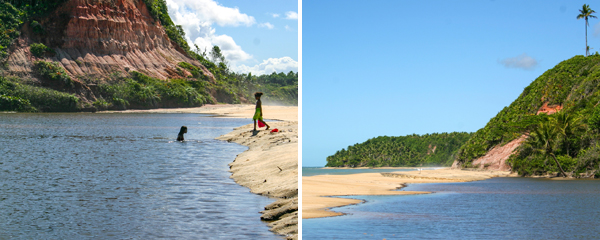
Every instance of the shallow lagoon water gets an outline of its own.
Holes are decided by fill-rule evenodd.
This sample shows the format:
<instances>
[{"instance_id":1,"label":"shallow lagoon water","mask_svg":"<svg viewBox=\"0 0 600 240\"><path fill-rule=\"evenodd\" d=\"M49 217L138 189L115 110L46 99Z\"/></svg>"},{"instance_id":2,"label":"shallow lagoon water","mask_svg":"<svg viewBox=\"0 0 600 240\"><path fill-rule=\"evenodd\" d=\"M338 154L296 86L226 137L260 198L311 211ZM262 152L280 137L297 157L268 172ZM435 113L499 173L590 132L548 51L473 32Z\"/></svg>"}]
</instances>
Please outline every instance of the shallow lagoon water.
<instances>
[{"instance_id":1,"label":"shallow lagoon water","mask_svg":"<svg viewBox=\"0 0 600 240\"><path fill-rule=\"evenodd\" d=\"M260 219L260 211L273 200L250 193L248 189L238 185L230 179L228 164L247 147L213 139L218 136L229 132L235 128L252 122L248 119L215 118L200 114L75 114L0 114L0 239L121 239L125 238L144 239L168 238L183 239L241 238L278 239ZM189 128L185 142L174 141L182 124Z\"/></svg>"},{"instance_id":2,"label":"shallow lagoon water","mask_svg":"<svg viewBox=\"0 0 600 240\"><path fill-rule=\"evenodd\" d=\"M572 180L564 181L524 178L495 178L482 181L461 183L425 184L412 184L401 190L410 191L431 191L436 193L431 194L400 196L356 196L351 198L365 199L365 203L332 209L349 214L344 216L303 220L302 239L481 239L597 239L600 231L600 180Z\"/></svg>"}]
</instances>

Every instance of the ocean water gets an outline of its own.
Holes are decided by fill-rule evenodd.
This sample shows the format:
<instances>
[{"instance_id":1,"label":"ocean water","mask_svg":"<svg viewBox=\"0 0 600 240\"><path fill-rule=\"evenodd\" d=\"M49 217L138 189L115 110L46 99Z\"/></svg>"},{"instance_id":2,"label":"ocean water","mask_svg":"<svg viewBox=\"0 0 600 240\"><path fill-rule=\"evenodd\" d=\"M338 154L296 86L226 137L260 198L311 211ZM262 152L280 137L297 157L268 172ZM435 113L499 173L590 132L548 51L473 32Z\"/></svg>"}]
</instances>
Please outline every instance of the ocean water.
<instances>
[{"instance_id":1,"label":"ocean water","mask_svg":"<svg viewBox=\"0 0 600 240\"><path fill-rule=\"evenodd\" d=\"M328 175L342 175L362 173L372 173L389 172L416 171L416 168L406 169L327 169L320 167L302 167L302 176ZM438 169L433 167L431 168L422 168L425 170Z\"/></svg>"},{"instance_id":2,"label":"ocean water","mask_svg":"<svg viewBox=\"0 0 600 240\"><path fill-rule=\"evenodd\" d=\"M248 119L215 118L200 114L107 114L71 113L66 114L0 114L0 239L155 239L160 238L183 239L282 239L269 231L265 222L260 221L260 211L274 200L250 193L248 189L238 185L230 179L228 164L247 147L213 139L235 128L252 122ZM189 128L185 142L174 141L182 124Z\"/></svg>"},{"instance_id":3,"label":"ocean water","mask_svg":"<svg viewBox=\"0 0 600 240\"><path fill-rule=\"evenodd\" d=\"M303 220L302 239L598 239L600 235L600 180L572 180L562 181L543 179L519 178L495 178L482 181L461 183L425 184L412 184L401 190L408 191L432 191L432 194L401 196L355 196L351 198L365 199L366 203L332 209L348 214L344 216Z\"/></svg>"}]
</instances>

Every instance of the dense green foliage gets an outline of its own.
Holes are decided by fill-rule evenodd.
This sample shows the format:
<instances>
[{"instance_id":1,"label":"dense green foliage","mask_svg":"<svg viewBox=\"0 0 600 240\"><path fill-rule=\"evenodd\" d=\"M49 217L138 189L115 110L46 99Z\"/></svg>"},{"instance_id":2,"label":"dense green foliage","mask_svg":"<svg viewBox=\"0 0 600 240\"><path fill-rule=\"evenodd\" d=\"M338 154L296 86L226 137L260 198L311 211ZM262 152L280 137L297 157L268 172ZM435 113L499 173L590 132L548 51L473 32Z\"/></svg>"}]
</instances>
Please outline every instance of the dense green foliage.
<instances>
[{"instance_id":1,"label":"dense green foliage","mask_svg":"<svg viewBox=\"0 0 600 240\"><path fill-rule=\"evenodd\" d=\"M470 138L472 134L463 132L454 132L450 133L439 133L420 135L415 134L406 136L394 137L382 136L370 139L363 143L359 143L336 152L334 155L327 157L327 167L403 167L426 166L447 166L451 165L460 146Z\"/></svg>"},{"instance_id":2,"label":"dense green foliage","mask_svg":"<svg viewBox=\"0 0 600 240\"><path fill-rule=\"evenodd\" d=\"M131 77L117 77L116 83L99 85L99 93L101 98L92 104L99 109L153 108L162 107L187 107L200 106L207 102L207 95L203 90L202 86L195 82L180 80L171 80L165 81L158 79L149 77L139 72L131 72Z\"/></svg>"},{"instance_id":3,"label":"dense green foliage","mask_svg":"<svg viewBox=\"0 0 600 240\"><path fill-rule=\"evenodd\" d=\"M282 72L278 73L273 72L273 74L256 76L251 75L251 73L247 74L231 74L235 80L235 83L238 87L240 92L246 93L244 97L251 100L254 100L253 92L262 92L265 94L261 97L261 101L266 104L283 105L298 105L298 74L291 71L286 74Z\"/></svg>"},{"instance_id":4,"label":"dense green foliage","mask_svg":"<svg viewBox=\"0 0 600 240\"><path fill-rule=\"evenodd\" d=\"M5 59L8 55L8 49L12 43L14 39L18 37L20 33L18 30L19 26L23 23L23 17L24 13L9 3L5 2L0 2L0 22L3 24L0 24L0 59Z\"/></svg>"},{"instance_id":5,"label":"dense green foliage","mask_svg":"<svg viewBox=\"0 0 600 240\"><path fill-rule=\"evenodd\" d=\"M207 87L211 89L215 89L219 92L218 95L227 95L218 101L230 99L230 102L239 103L241 97L251 102L254 98L253 94L256 92L263 92L262 101L266 104L298 105L298 74L291 71L286 74L282 72L280 73L273 73L269 75L253 76L251 73L247 74L240 74L229 72L213 64L213 69L217 79L216 84L207 83ZM198 80L207 80L208 78L203 74L201 69L194 66L188 63L182 62L178 65L187 70Z\"/></svg>"},{"instance_id":6,"label":"dense green foliage","mask_svg":"<svg viewBox=\"0 0 600 240\"><path fill-rule=\"evenodd\" d=\"M74 95L46 88L26 84L22 83L20 79L12 78L11 79L0 77L0 93L5 99L0 102L0 110L5 111L41 111L64 112L77 111L78 109L79 98Z\"/></svg>"},{"instance_id":7,"label":"dense green foliage","mask_svg":"<svg viewBox=\"0 0 600 240\"><path fill-rule=\"evenodd\" d=\"M544 114L545 118L538 123L531 131L527 139L520 149L519 154L512 156L511 162L514 168L523 175L540 175L549 172L559 172L566 177L565 171L571 172L577 169L576 160L569 151L573 148L572 144L578 145L584 143L575 136L581 136L585 129L579 116L573 114L567 111L562 111L549 116ZM556 154L561 154L557 158Z\"/></svg>"},{"instance_id":8,"label":"dense green foliage","mask_svg":"<svg viewBox=\"0 0 600 240\"><path fill-rule=\"evenodd\" d=\"M556 172L557 166L552 158L553 155L567 167L563 167L566 173L572 171L576 174L587 171L597 170L600 159L594 159L589 156L595 156L599 137L598 126L600 110L596 107L600 101L600 55L596 54L588 57L576 56L557 65L543 74L530 84L510 106L506 107L490 120L486 126L478 131L461 147L457 159L463 166L470 166L471 161L483 155L493 147L497 145L502 145L525 134L530 134L529 141L518 148L519 153L512 156L509 162L514 170L524 175L541 174ZM537 115L537 112L544 103L551 105L562 105L563 109L560 113L549 116L543 114ZM549 147L540 147L540 143L533 143L541 138Z\"/></svg>"},{"instance_id":9,"label":"dense green foliage","mask_svg":"<svg viewBox=\"0 0 600 240\"><path fill-rule=\"evenodd\" d=\"M39 61L35 61L34 64L35 70L40 76L49 80L55 82L63 84L67 86L71 86L72 82L71 78L69 76L64 68L55 62Z\"/></svg>"},{"instance_id":10,"label":"dense green foliage","mask_svg":"<svg viewBox=\"0 0 600 240\"><path fill-rule=\"evenodd\" d=\"M41 43L34 43L30 45L30 50L33 55L40 58L45 56L44 55L47 53L54 53L54 50L48 47Z\"/></svg>"},{"instance_id":11,"label":"dense green foliage","mask_svg":"<svg viewBox=\"0 0 600 240\"><path fill-rule=\"evenodd\" d=\"M20 28L22 24L31 21L34 31L38 32L43 28L36 21L32 20L46 15L55 9L67 0L55 0L51 1L41 0L0 0L0 59L5 59L8 55L8 49L12 43L20 34Z\"/></svg>"},{"instance_id":12,"label":"dense green foliage","mask_svg":"<svg viewBox=\"0 0 600 240\"><path fill-rule=\"evenodd\" d=\"M22 112L35 111L35 109L27 99L23 99L19 97L10 96L6 95L0 95L0 111L20 111Z\"/></svg>"},{"instance_id":13,"label":"dense green foliage","mask_svg":"<svg viewBox=\"0 0 600 240\"><path fill-rule=\"evenodd\" d=\"M45 0L0 0L5 3L8 3L24 12L25 17L31 18L32 17L36 17L43 16L51 12L63 3L69 0L51 0L53 1Z\"/></svg>"}]
</instances>

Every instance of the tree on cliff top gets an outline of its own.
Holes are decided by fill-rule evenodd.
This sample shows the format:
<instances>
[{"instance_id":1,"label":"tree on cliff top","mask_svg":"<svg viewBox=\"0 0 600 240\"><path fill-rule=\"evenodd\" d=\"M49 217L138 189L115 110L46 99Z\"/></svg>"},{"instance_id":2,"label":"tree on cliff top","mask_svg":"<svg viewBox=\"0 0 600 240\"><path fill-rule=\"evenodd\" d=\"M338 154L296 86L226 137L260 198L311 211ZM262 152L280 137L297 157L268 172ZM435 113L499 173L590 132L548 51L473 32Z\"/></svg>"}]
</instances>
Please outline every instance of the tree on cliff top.
<instances>
[{"instance_id":1,"label":"tree on cliff top","mask_svg":"<svg viewBox=\"0 0 600 240\"><path fill-rule=\"evenodd\" d=\"M592 14L596 12L590 8L589 5L585 4L584 4L582 8L583 9L578 10L580 11L580 13L577 17L577 19L581 19L583 18L585 19L585 23L586 43L586 56L589 56L589 47L587 43L587 26L589 26L588 19L589 18L598 18Z\"/></svg>"}]
</instances>

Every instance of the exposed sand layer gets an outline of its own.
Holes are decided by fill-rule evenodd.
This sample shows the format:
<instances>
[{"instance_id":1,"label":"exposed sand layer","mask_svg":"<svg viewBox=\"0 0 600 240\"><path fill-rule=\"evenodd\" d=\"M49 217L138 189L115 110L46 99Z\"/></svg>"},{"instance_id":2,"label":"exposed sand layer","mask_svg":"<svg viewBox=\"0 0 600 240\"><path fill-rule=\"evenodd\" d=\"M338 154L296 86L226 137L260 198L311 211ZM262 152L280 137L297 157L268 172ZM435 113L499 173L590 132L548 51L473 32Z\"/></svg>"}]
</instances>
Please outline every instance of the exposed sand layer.
<instances>
[{"instance_id":1,"label":"exposed sand layer","mask_svg":"<svg viewBox=\"0 0 600 240\"><path fill-rule=\"evenodd\" d=\"M444 168L446 169L429 170L405 172L383 173L365 173L345 175L320 175L316 176L302 177L303 190L302 205L302 219L337 216L344 214L342 213L331 211L330 208L343 206L353 204L361 203L362 200L330 197L327 196L373 195L398 195L425 194L430 192L406 191L392 191L403 187L408 183L431 183L454 182L462 182L482 180L495 177L517 176L507 171L467 171Z\"/></svg>"},{"instance_id":2,"label":"exposed sand layer","mask_svg":"<svg viewBox=\"0 0 600 240\"><path fill-rule=\"evenodd\" d=\"M103 111L102 113L192 113L213 114L221 117L244 118L252 118L255 111L255 105L251 104L209 104L201 107L189 108L165 108L142 110L107 111ZM263 105L263 117L267 120L298 121L298 106L271 106Z\"/></svg>"},{"instance_id":3,"label":"exposed sand layer","mask_svg":"<svg viewBox=\"0 0 600 240\"><path fill-rule=\"evenodd\" d=\"M549 115L560 111L564 107L561 105L548 105L548 102L544 102L543 106L537 111L537 115L542 114L540 113L545 113Z\"/></svg>"},{"instance_id":4,"label":"exposed sand layer","mask_svg":"<svg viewBox=\"0 0 600 240\"><path fill-rule=\"evenodd\" d=\"M233 162L229 164L232 178L240 185L250 188L251 192L270 197L279 198L275 202L266 206L260 219L270 221L269 225L273 232L284 235L289 239L297 239L298 229L298 136L297 107L263 106L265 118L287 120L282 122L270 122L271 129L276 128L280 131L271 133L269 129L252 132L253 124L249 124L241 127L235 128L234 131L219 137L217 139L238 143L250 147L247 151L239 154ZM251 118L254 113L254 105L233 105L229 107L223 107L218 104L207 110L200 113L207 113L218 114L222 116Z\"/></svg>"},{"instance_id":5,"label":"exposed sand layer","mask_svg":"<svg viewBox=\"0 0 600 240\"><path fill-rule=\"evenodd\" d=\"M478 167L476 168L500 171L510 171L511 168L506 162L510 156L514 153L516 148L520 146L526 139L526 135L524 135L508 143L503 146L498 145L493 148L489 151L483 156L472 161L472 165Z\"/></svg>"}]
</instances>

